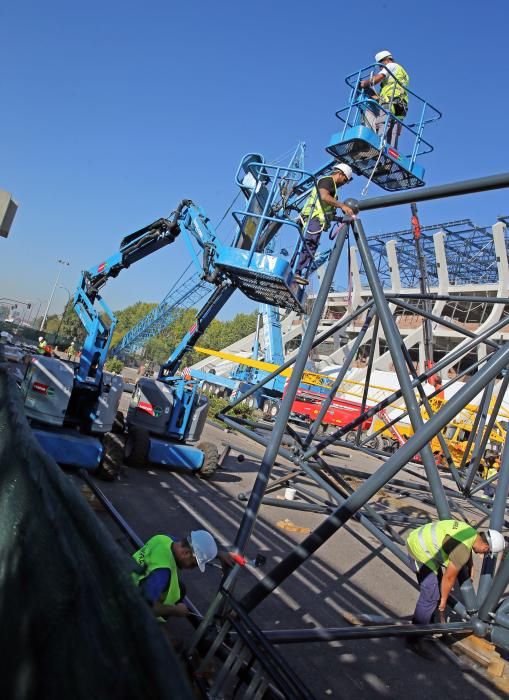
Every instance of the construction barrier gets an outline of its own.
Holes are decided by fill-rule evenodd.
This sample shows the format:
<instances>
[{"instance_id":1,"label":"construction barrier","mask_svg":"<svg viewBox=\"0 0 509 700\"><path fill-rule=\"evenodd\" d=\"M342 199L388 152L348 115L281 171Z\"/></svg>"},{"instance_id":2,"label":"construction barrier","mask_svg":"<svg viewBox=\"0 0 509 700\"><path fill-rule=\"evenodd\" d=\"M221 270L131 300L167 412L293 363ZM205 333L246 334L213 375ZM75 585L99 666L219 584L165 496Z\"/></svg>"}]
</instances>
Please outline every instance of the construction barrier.
<instances>
[{"instance_id":1,"label":"construction barrier","mask_svg":"<svg viewBox=\"0 0 509 700\"><path fill-rule=\"evenodd\" d=\"M0 697L11 700L54 700L61 698L76 700L109 699L171 699L192 697L184 672L150 611L131 582L132 559L119 549L71 481L52 459L40 449L25 418L18 388L4 367L0 366L0 648L1 652Z\"/></svg>"}]
</instances>

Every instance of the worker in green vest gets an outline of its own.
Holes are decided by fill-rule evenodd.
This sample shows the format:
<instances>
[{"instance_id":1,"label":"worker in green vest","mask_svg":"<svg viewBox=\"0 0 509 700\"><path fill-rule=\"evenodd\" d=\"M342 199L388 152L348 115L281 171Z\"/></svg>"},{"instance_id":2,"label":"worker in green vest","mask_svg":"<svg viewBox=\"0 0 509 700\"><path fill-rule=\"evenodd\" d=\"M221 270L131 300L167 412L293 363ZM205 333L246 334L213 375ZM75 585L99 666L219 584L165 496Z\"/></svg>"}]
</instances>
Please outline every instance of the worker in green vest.
<instances>
[{"instance_id":1,"label":"worker in green vest","mask_svg":"<svg viewBox=\"0 0 509 700\"><path fill-rule=\"evenodd\" d=\"M140 588L144 597L151 606L155 615L162 618L173 617L185 617L189 612L187 606L182 602L185 596L185 591L178 574L179 570L199 568L201 572L205 572L205 566L218 556L218 547L213 537L208 531L202 530L191 531L190 536L181 540L176 540L166 535L155 535L146 542L143 547L132 555L140 567L139 571L133 574L133 580Z\"/></svg>"},{"instance_id":2,"label":"worker in green vest","mask_svg":"<svg viewBox=\"0 0 509 700\"><path fill-rule=\"evenodd\" d=\"M441 520L424 525L412 531L406 541L410 555L415 561L420 593L413 617L414 624L429 624L438 608L440 621L445 621L445 611L449 594L455 583L462 568L466 566L470 576L472 567L472 552L483 554L489 553L496 555L504 550L505 540L500 532L492 529L481 533L467 523L456 520Z\"/></svg>"},{"instance_id":3,"label":"worker in green vest","mask_svg":"<svg viewBox=\"0 0 509 700\"><path fill-rule=\"evenodd\" d=\"M40 354L46 354L47 342L43 336L40 336L38 339L37 353Z\"/></svg>"},{"instance_id":4,"label":"worker in green vest","mask_svg":"<svg viewBox=\"0 0 509 700\"><path fill-rule=\"evenodd\" d=\"M318 248L322 232L327 230L335 217L336 209L340 209L345 216L354 217L354 212L350 207L337 199L337 189L352 180L352 168L346 163L337 163L333 167L330 175L319 178L316 185L307 199L299 215L298 220L304 240L300 253L296 252L291 264L293 266L298 255L298 261L295 269L294 280L297 284L308 285L308 280L304 273L309 274L310 267Z\"/></svg>"},{"instance_id":5,"label":"worker in green vest","mask_svg":"<svg viewBox=\"0 0 509 700\"><path fill-rule=\"evenodd\" d=\"M374 123L375 130L379 136L384 133L386 121L389 120L385 134L386 142L396 149L402 128L401 121L406 115L408 111L408 93L406 89L409 82L409 76L403 67L395 62L390 51L384 50L376 54L375 61L382 66L381 72L367 79L362 80L359 85L363 89L372 89L376 85L380 84L380 91L378 97L380 109Z\"/></svg>"}]
</instances>

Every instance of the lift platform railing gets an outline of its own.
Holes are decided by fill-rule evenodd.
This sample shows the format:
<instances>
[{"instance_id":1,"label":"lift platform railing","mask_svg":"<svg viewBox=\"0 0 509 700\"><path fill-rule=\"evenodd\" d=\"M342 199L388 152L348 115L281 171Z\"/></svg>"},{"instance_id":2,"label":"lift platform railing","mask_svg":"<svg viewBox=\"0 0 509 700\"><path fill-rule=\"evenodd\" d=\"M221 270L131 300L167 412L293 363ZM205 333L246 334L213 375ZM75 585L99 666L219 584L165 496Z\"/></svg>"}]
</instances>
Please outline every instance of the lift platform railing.
<instances>
[{"instance_id":1,"label":"lift platform railing","mask_svg":"<svg viewBox=\"0 0 509 700\"><path fill-rule=\"evenodd\" d=\"M411 123L399 119L403 133L411 134L410 166L413 166L418 156L429 153L434 150L432 145L423 138L424 127L440 119L442 115L440 111L407 87L403 85L389 69L381 64L375 63L356 71L345 78L345 82L351 89L348 105L336 112L336 116L343 122L343 128L340 139L344 140L347 130L351 127L370 124L369 112L373 118L382 112L386 114L384 129L380 137L380 148L384 142L391 119L397 119L392 111L395 90L399 85L410 96L409 105L414 113L419 112L418 117ZM382 69L389 73L393 80L392 94L388 107L383 107L374 96L374 90L360 88L360 80L369 79L375 74L379 73Z\"/></svg>"},{"instance_id":2,"label":"lift platform railing","mask_svg":"<svg viewBox=\"0 0 509 700\"><path fill-rule=\"evenodd\" d=\"M293 251L290 257L291 268L294 273L300 256L305 247L309 221L298 221L298 214L307 198L314 195L316 201L321 201L317 186L318 178L324 175L330 169L330 165L320 169L319 174L313 174L302 169L285 167L266 163L257 159L254 153L251 160L243 160L237 174L237 182L242 189L250 188L251 193L248 199L246 210L234 210L232 214L238 226L238 233L234 245L238 245L250 240L249 254L249 263L251 263L254 253L265 249L277 234L284 233L292 236L291 244L287 247ZM279 241L282 250L286 250L281 235Z\"/></svg>"}]
</instances>

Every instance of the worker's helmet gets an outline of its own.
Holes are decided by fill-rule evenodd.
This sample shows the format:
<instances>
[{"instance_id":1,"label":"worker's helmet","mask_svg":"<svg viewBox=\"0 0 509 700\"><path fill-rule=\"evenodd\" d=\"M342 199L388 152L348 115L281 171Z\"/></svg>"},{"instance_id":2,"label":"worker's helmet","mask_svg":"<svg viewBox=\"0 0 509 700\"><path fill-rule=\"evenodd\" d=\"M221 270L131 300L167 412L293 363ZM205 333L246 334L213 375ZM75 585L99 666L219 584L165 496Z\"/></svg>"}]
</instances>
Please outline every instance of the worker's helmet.
<instances>
[{"instance_id":1,"label":"worker's helmet","mask_svg":"<svg viewBox=\"0 0 509 700\"><path fill-rule=\"evenodd\" d=\"M42 342L44 338L42 337L44 336L40 336L38 339L39 342Z\"/></svg>"},{"instance_id":2,"label":"worker's helmet","mask_svg":"<svg viewBox=\"0 0 509 700\"><path fill-rule=\"evenodd\" d=\"M490 548L490 553L497 554L503 551L505 547L505 540L502 534L498 531L493 529L489 529L486 533L486 537L488 541Z\"/></svg>"},{"instance_id":3,"label":"worker's helmet","mask_svg":"<svg viewBox=\"0 0 509 700\"><path fill-rule=\"evenodd\" d=\"M333 166L333 171L339 171L343 173L347 178L349 180L353 179L352 178L353 172L352 174L352 169L348 164L342 163L338 163Z\"/></svg>"},{"instance_id":4,"label":"worker's helmet","mask_svg":"<svg viewBox=\"0 0 509 700\"><path fill-rule=\"evenodd\" d=\"M217 545L212 535L207 530L199 530L190 532L189 542L199 568L201 572L204 572L206 564L211 561L217 556L218 550Z\"/></svg>"},{"instance_id":5,"label":"worker's helmet","mask_svg":"<svg viewBox=\"0 0 509 700\"><path fill-rule=\"evenodd\" d=\"M375 55L375 60L378 64L379 63L383 60L390 57L392 58L392 54L389 50L384 50L379 52Z\"/></svg>"}]
</instances>

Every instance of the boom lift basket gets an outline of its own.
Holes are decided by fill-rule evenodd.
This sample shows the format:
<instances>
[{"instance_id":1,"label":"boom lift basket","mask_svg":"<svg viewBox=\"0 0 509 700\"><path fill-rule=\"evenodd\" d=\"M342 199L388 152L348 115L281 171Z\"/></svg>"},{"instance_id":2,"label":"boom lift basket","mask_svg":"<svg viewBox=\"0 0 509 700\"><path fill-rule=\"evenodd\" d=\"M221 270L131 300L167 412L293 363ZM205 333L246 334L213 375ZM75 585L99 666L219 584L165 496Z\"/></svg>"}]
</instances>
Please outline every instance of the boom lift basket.
<instances>
[{"instance_id":1,"label":"boom lift basket","mask_svg":"<svg viewBox=\"0 0 509 700\"><path fill-rule=\"evenodd\" d=\"M348 76L345 81L351 90L348 105L337 112L336 116L343 122L343 129L332 136L326 150L335 158L350 165L357 174L366 176L387 191L397 191L424 186L424 169L416 160L418 156L428 153L434 150L431 144L423 138L424 126L441 118L441 113L407 87L403 86L409 97L409 104L412 112L418 115L414 122L410 122L407 115L399 119L393 114L392 99L387 109L379 104L375 91L370 88L360 89L360 82L379 72L383 69L389 72L395 81L394 86L401 84L388 68L380 64L373 64ZM401 139L405 153L387 143L391 122L397 122L401 130ZM372 128L377 117L381 123L378 133Z\"/></svg>"}]
</instances>

